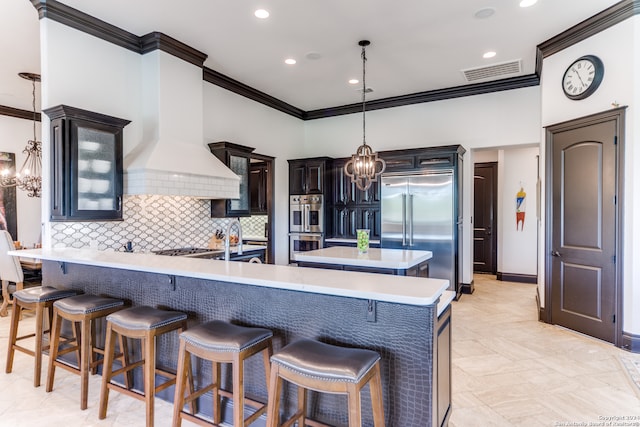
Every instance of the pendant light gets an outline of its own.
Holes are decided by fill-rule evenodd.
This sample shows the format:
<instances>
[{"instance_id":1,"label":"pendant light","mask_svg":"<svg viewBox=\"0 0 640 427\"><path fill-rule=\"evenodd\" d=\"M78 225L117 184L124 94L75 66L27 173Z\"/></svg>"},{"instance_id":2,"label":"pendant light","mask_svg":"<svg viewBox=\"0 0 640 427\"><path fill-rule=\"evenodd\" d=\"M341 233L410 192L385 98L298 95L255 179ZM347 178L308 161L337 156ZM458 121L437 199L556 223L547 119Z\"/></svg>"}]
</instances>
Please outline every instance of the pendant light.
<instances>
[{"instance_id":1,"label":"pendant light","mask_svg":"<svg viewBox=\"0 0 640 427\"><path fill-rule=\"evenodd\" d=\"M379 158L378 156L366 142L366 122L365 118L366 112L366 61L367 61L365 48L371 43L367 40L363 40L358 43L362 49L361 54L363 67L362 70L362 114L363 136L363 142L345 165L345 174L350 177L352 182L362 191L366 190L371 186L373 182L377 181L380 174L384 172L386 165L383 159Z\"/></svg>"},{"instance_id":2,"label":"pendant light","mask_svg":"<svg viewBox=\"0 0 640 427\"><path fill-rule=\"evenodd\" d=\"M42 143L37 140L36 129L37 116L36 107L36 101L35 82L40 80L40 75L31 73L19 73L19 76L32 82L33 129L33 140L29 140L23 152L27 156L19 171L12 175L10 170L6 169L0 173L0 186L5 187L15 186L20 189L27 192L29 197L41 197L42 179Z\"/></svg>"}]
</instances>

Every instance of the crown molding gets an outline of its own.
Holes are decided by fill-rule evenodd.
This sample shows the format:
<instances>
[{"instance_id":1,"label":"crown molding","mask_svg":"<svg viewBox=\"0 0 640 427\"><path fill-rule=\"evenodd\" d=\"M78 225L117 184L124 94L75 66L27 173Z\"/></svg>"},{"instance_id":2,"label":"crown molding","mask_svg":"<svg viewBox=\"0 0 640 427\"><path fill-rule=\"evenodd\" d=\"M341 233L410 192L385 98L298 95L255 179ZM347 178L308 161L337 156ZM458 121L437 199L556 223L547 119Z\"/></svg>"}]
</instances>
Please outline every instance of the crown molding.
<instances>
[{"instance_id":1,"label":"crown molding","mask_svg":"<svg viewBox=\"0 0 640 427\"><path fill-rule=\"evenodd\" d=\"M201 68L203 67L208 55L167 35L160 32L152 32L139 38L140 42L140 53L143 54L157 50L161 50L165 52Z\"/></svg>"},{"instance_id":2,"label":"crown molding","mask_svg":"<svg viewBox=\"0 0 640 427\"><path fill-rule=\"evenodd\" d=\"M299 119L304 119L305 112L302 110L276 98L263 92L257 90L247 85L209 68L203 67L203 80L260 103L290 115Z\"/></svg>"},{"instance_id":3,"label":"crown molding","mask_svg":"<svg viewBox=\"0 0 640 427\"><path fill-rule=\"evenodd\" d=\"M25 110L3 105L0 105L0 115L23 119L32 121L34 118L34 111ZM41 121L41 113L37 112L35 116L37 121Z\"/></svg>"},{"instance_id":4,"label":"crown molding","mask_svg":"<svg viewBox=\"0 0 640 427\"><path fill-rule=\"evenodd\" d=\"M369 101L366 102L366 111L404 106L416 104L490 93L495 92L522 88L539 85L540 81L538 74L521 76L493 81L423 92ZM363 111L361 102L352 104L329 108L306 111L304 119L309 120L355 113Z\"/></svg>"},{"instance_id":5,"label":"crown molding","mask_svg":"<svg viewBox=\"0 0 640 427\"><path fill-rule=\"evenodd\" d=\"M140 44L138 36L113 25L105 22L85 13L54 0L30 0L38 12L40 19L47 18L119 46L135 52L140 53Z\"/></svg>"},{"instance_id":6,"label":"crown molding","mask_svg":"<svg viewBox=\"0 0 640 427\"><path fill-rule=\"evenodd\" d=\"M140 37L134 34L85 13L54 0L31 0L39 15L40 19L47 18L96 37L139 54L144 54L156 50L161 50L199 67L203 67L207 55L169 36L159 32L153 32Z\"/></svg>"},{"instance_id":7,"label":"crown molding","mask_svg":"<svg viewBox=\"0 0 640 427\"><path fill-rule=\"evenodd\" d=\"M597 34L631 17L640 13L640 0L624 0L579 23L565 31L549 39L538 45L543 57L547 57Z\"/></svg>"}]
</instances>

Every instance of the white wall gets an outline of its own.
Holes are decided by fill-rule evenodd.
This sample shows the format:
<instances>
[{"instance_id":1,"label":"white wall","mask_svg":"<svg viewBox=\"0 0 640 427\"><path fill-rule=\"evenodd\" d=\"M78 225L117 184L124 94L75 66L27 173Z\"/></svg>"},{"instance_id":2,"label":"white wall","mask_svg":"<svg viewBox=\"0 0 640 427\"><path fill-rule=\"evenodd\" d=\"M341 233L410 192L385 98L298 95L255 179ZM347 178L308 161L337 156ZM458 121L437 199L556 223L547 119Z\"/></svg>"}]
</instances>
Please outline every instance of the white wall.
<instances>
[{"instance_id":1,"label":"white wall","mask_svg":"<svg viewBox=\"0 0 640 427\"><path fill-rule=\"evenodd\" d=\"M538 87L521 89L374 111L367 113L367 142L376 150L386 150L460 144L467 149L534 144L540 143L540 96ZM346 157L360 145L362 140L362 117L360 113L305 122L305 157L324 155L336 157ZM464 165L463 202L464 228L463 233L463 283L471 283L473 270L471 217L473 212L472 194L473 184L473 160L467 154Z\"/></svg>"},{"instance_id":2,"label":"white wall","mask_svg":"<svg viewBox=\"0 0 640 427\"><path fill-rule=\"evenodd\" d=\"M538 224L536 216L537 206L536 200L537 164L538 146L527 148L511 148L499 151L498 175L500 183L498 215L498 271L507 274L537 275ZM516 229L516 195L522 186L524 190L526 205L524 226Z\"/></svg>"},{"instance_id":3,"label":"white wall","mask_svg":"<svg viewBox=\"0 0 640 427\"><path fill-rule=\"evenodd\" d=\"M41 198L32 197L28 197L26 192L18 189L16 190L17 216L17 230L18 234L17 238L21 241L22 245L28 247L33 247L33 244L40 241L41 227ZM17 171L21 167L27 155L22 153L28 141L33 138L33 122L29 120L21 119L0 115L0 151L5 152L11 152L15 153L15 161ZM36 124L36 135L40 139L40 123ZM47 185L46 179L42 187Z\"/></svg>"},{"instance_id":4,"label":"white wall","mask_svg":"<svg viewBox=\"0 0 640 427\"><path fill-rule=\"evenodd\" d=\"M275 184L273 208L273 217L276 236L272 236L276 251L275 258L276 264L288 264L288 236L288 160L310 156L304 150L304 123L300 120L211 84L204 82L204 137L206 142L226 141L255 148L255 153L275 157L274 180Z\"/></svg>"},{"instance_id":5,"label":"white wall","mask_svg":"<svg viewBox=\"0 0 640 427\"><path fill-rule=\"evenodd\" d=\"M634 197L640 190L640 151L637 147L640 124L640 116L637 111L637 107L640 103L640 82L637 77L640 73L640 16L636 15L619 24L545 59L543 64L542 85L542 125L546 126L610 109L614 102L628 107L626 111L625 147L624 212L624 296L623 331L640 335L640 263L634 262L640 253L640 198ZM586 54L593 54L601 58L605 67L604 79L598 90L587 99L579 101L568 100L562 93L560 81L566 69L575 59ZM544 287L540 286L540 292L544 302ZM544 271L543 256L540 271Z\"/></svg>"}]
</instances>

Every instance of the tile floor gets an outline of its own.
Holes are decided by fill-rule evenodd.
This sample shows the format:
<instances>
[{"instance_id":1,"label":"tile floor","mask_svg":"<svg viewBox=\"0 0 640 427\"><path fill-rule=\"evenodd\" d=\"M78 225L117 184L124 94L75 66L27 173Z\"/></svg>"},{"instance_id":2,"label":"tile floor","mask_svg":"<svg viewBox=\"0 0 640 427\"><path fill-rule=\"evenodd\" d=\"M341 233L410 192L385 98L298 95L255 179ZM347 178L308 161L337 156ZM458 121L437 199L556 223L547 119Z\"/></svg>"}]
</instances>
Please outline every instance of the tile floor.
<instances>
[{"instance_id":1,"label":"tile floor","mask_svg":"<svg viewBox=\"0 0 640 427\"><path fill-rule=\"evenodd\" d=\"M453 410L449 426L461 427L474 426L522 426L605 425L601 417L620 416L635 416L634 425L640 426L640 390L636 390L622 367L619 356L640 359L640 355L627 352L601 341L555 326L538 322L535 303L536 285L496 281L495 276L475 275L474 280L476 290L472 296L465 295L457 302L453 302L452 365Z\"/></svg>"},{"instance_id":2,"label":"tile floor","mask_svg":"<svg viewBox=\"0 0 640 427\"><path fill-rule=\"evenodd\" d=\"M606 343L554 326L537 322L534 285L495 281L495 277L479 275L475 277L476 292L453 303L453 330L452 369L453 410L449 426L461 427L476 426L558 426L568 422L576 423L564 425L599 425L600 417L615 416L640 416L640 391L636 392L618 360L620 355L640 358ZM32 387L33 359L23 354L16 354L13 374L4 374L9 318L0 318L0 427L26 427L144 426L144 404L117 393L111 393L107 420L97 420L100 376L90 378L89 407L85 412L79 409L79 377L57 369L54 391L46 394L44 386L48 359L44 357L42 387ZM156 399L156 427L171 425L172 406L166 402ZM33 327L33 316L25 315L21 327ZM640 425L640 418L636 418L635 423L626 425ZM184 421L185 426L194 425Z\"/></svg>"}]
</instances>

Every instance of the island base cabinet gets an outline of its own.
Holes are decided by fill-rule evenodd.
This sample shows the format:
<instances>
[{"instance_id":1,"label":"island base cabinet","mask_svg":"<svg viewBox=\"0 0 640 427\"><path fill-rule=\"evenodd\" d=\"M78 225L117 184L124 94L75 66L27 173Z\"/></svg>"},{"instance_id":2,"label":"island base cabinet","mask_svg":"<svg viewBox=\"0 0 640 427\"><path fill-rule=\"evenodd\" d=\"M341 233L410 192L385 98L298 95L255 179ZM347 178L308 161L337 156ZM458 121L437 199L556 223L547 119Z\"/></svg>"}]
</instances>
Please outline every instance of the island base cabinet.
<instances>
[{"instance_id":1,"label":"island base cabinet","mask_svg":"<svg viewBox=\"0 0 640 427\"><path fill-rule=\"evenodd\" d=\"M146 305L189 313L189 326L212 320L221 320L247 326L263 327L274 331L273 343L275 353L289 343L302 338L316 339L334 345L371 349L381 354L381 365L385 421L387 426L435 426L438 392L444 386L440 358L447 358L437 328L436 304L421 306L375 301L376 315L373 322L368 314L370 302L364 299L281 289L113 268L49 261L43 261L43 285L68 288L88 293L121 298L133 305ZM311 393L313 418L327 424L337 426L348 426L347 398L341 395ZM258 358L245 363L245 392L263 401L268 400L263 362ZM175 370L179 341L176 336L170 335L167 339L159 340L157 352L158 366ZM284 416L291 416L297 408L295 387L286 383L281 407ZM370 395L366 388L362 395L363 426L373 426ZM196 372L195 382L209 381L212 374L210 364L203 364ZM204 416L211 417L211 405L205 396L198 406ZM173 401L173 388L160 392L157 397L169 401ZM232 424L231 407L223 409L226 423ZM221 378L231 379L231 373L225 366ZM141 386L141 378L134 378L136 388Z\"/></svg>"}]
</instances>

